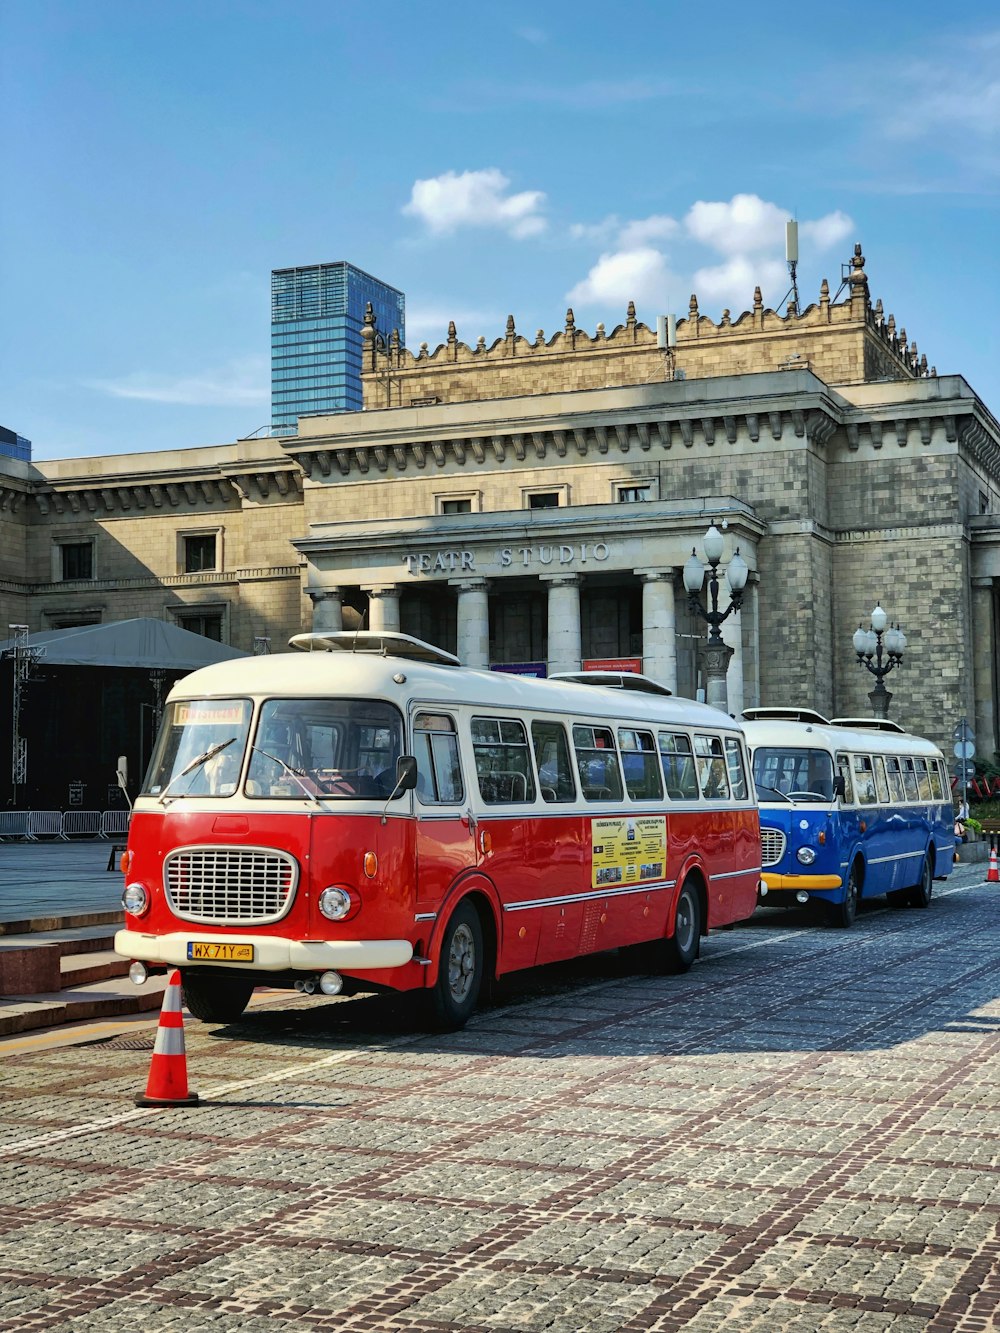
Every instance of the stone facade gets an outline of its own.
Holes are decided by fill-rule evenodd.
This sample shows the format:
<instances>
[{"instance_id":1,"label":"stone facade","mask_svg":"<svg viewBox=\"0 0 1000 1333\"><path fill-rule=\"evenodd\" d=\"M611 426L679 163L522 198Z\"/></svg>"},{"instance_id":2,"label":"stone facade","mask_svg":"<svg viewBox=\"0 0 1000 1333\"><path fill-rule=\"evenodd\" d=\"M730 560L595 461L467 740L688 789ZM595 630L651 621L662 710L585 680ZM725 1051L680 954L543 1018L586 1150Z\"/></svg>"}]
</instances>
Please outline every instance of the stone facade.
<instances>
[{"instance_id":1,"label":"stone facade","mask_svg":"<svg viewBox=\"0 0 1000 1333\"><path fill-rule=\"evenodd\" d=\"M830 715L868 715L871 678L856 662L850 636L878 600L909 637L905 664L889 677L893 718L945 744L962 714L976 720L981 755L996 747L997 610L1000 546L1000 426L961 376L938 377L870 294L859 247L842 303L823 286L818 304L781 315L760 306L715 324L699 315L695 297L669 352L629 306L626 322L609 333L583 334L569 313L563 331L528 343L509 322L505 338L468 347L454 333L436 351L378 350L375 324L366 325L365 412L302 420L297 436L165 453L26 464L0 459L0 616L35 629L148 614L208 628L243 650L266 638L277 651L294 632L364 623L433 639L475 665L541 664L566 670L588 659L640 658L646 671L684 694L704 688L704 625L691 611L678 574L711 521L725 526L724 565L737 546L751 569L742 611L723 626L733 653L727 678L729 706L798 702ZM89 577L79 577L64 547L91 547ZM211 540L212 563L188 572L191 551Z\"/></svg>"}]
</instances>

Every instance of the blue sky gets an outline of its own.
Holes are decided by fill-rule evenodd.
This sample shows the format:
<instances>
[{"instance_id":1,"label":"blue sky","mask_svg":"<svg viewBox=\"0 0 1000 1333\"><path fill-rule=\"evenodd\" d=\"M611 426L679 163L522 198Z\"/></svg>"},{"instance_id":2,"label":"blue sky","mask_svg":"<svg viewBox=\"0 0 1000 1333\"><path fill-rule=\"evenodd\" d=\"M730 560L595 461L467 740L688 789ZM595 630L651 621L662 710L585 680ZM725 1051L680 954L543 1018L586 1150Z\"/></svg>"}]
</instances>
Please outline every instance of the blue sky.
<instances>
[{"instance_id":1,"label":"blue sky","mask_svg":"<svg viewBox=\"0 0 1000 1333\"><path fill-rule=\"evenodd\" d=\"M941 373L962 373L994 412L1000 414L997 317L1000 160L1000 16L986 3L878 5L598 3L434 7L284 0L0 0L0 164L6 192L0 216L0 422L32 438L39 459L226 443L269 423L269 278L272 267L345 258L406 291L408 346L442 342L452 318L463 341L501 336L508 313L525 336L558 330L570 304L582 329L621 322L629 297L646 323L669 309L683 315L694 291L704 315L749 308L756 282L772 306L785 297L784 218L800 220L800 298L814 302L824 275L835 292L856 240L863 244L871 290Z\"/></svg>"}]
</instances>

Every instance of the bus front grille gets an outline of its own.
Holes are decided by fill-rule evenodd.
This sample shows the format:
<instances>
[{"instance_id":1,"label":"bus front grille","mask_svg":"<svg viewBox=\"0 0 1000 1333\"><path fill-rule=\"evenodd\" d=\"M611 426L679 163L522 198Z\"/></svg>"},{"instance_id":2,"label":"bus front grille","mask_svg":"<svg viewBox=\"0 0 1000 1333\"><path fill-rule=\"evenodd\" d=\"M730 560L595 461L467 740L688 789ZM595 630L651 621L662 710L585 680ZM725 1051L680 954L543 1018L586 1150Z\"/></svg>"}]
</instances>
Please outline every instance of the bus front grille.
<instances>
[{"instance_id":1,"label":"bus front grille","mask_svg":"<svg viewBox=\"0 0 1000 1333\"><path fill-rule=\"evenodd\" d=\"M289 854L271 848L192 846L173 851L164 861L164 887L169 906L176 917L198 923L224 925L264 924L280 920L291 907L298 879L298 864Z\"/></svg>"},{"instance_id":2,"label":"bus front grille","mask_svg":"<svg viewBox=\"0 0 1000 1333\"><path fill-rule=\"evenodd\" d=\"M761 865L765 867L779 863L784 854L786 842L784 833L778 829L761 827L760 833L762 858Z\"/></svg>"}]
</instances>

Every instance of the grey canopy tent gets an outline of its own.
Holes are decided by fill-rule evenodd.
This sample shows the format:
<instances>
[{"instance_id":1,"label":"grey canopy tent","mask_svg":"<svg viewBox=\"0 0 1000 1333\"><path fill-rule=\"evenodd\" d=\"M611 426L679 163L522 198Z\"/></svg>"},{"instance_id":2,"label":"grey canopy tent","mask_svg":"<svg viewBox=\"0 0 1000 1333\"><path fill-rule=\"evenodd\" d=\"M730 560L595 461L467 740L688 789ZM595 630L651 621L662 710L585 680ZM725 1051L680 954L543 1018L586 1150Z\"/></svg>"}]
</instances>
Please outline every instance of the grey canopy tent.
<instances>
[{"instance_id":1,"label":"grey canopy tent","mask_svg":"<svg viewBox=\"0 0 1000 1333\"><path fill-rule=\"evenodd\" d=\"M151 618L136 618L130 620L33 633L28 636L27 647L44 650L42 657L46 665L103 666L131 668L161 669L172 672L190 671L211 664L248 655L242 651L183 629L169 622ZM15 646L14 638L0 643L0 655L10 654Z\"/></svg>"}]
</instances>

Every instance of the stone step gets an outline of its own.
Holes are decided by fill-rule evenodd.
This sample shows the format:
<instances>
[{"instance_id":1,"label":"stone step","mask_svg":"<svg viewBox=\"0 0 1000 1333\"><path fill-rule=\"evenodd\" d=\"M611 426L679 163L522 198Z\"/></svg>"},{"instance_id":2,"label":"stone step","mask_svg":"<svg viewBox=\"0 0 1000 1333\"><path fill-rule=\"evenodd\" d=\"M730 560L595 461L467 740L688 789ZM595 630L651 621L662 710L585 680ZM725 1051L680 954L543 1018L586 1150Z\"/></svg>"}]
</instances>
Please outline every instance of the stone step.
<instances>
[{"instance_id":1,"label":"stone step","mask_svg":"<svg viewBox=\"0 0 1000 1333\"><path fill-rule=\"evenodd\" d=\"M67 959L94 953L109 953L113 950L114 932L110 924L84 924L78 927L52 930L30 930L23 933L0 935L0 997L26 996L54 992L64 985L62 974ZM105 971L95 971L88 980L118 974Z\"/></svg>"},{"instance_id":2,"label":"stone step","mask_svg":"<svg viewBox=\"0 0 1000 1333\"><path fill-rule=\"evenodd\" d=\"M129 968L129 960L114 952L113 948L87 951L62 957L60 968L63 989L78 987L82 985L114 978L127 977Z\"/></svg>"},{"instance_id":3,"label":"stone step","mask_svg":"<svg viewBox=\"0 0 1000 1333\"><path fill-rule=\"evenodd\" d=\"M136 986L125 977L72 986L66 989L49 993L0 999L0 1037L98 1018L107 1018L159 1010L168 978L164 975L150 977L142 986Z\"/></svg>"}]
</instances>

